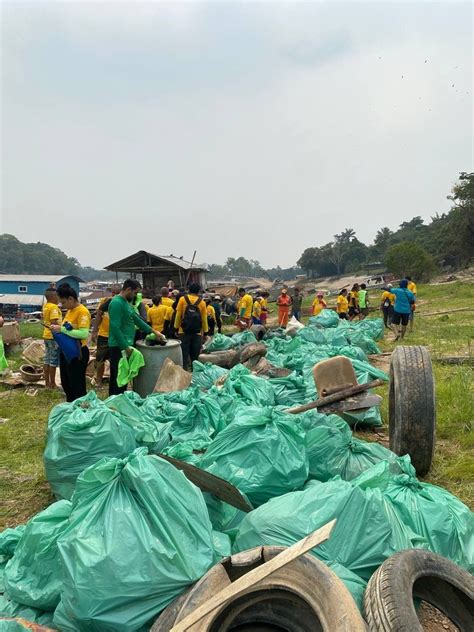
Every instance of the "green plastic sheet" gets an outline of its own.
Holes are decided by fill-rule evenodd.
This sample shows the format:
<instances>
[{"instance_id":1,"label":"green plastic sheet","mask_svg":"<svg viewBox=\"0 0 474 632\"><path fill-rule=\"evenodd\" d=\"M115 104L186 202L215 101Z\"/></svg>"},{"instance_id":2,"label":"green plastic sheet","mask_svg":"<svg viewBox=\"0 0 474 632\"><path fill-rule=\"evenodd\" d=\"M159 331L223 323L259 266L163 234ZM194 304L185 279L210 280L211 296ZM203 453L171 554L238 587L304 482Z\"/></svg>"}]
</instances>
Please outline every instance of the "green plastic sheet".
<instances>
[{"instance_id":1,"label":"green plastic sheet","mask_svg":"<svg viewBox=\"0 0 474 632\"><path fill-rule=\"evenodd\" d=\"M78 480L69 527L58 542L61 559L63 584L60 603L54 615L55 626L63 632L77 631L98 632L134 632L146 625L177 596L206 572L218 557L214 553L212 528L202 494L179 470L159 457L146 454L146 449L140 448L126 459L105 458L83 472Z\"/></svg>"},{"instance_id":2,"label":"green plastic sheet","mask_svg":"<svg viewBox=\"0 0 474 632\"><path fill-rule=\"evenodd\" d=\"M308 460L306 452L304 432L285 415L269 407L249 406L236 412L236 419L218 435L208 448L200 463L200 467L229 481L247 495L251 503L255 506L265 503L268 499L301 487L307 479L308 471Z\"/></svg>"},{"instance_id":3,"label":"green plastic sheet","mask_svg":"<svg viewBox=\"0 0 474 632\"><path fill-rule=\"evenodd\" d=\"M53 492L58 498L71 499L78 475L85 469L105 456L124 457L131 453L137 446L133 429L121 419L119 415L112 411L92 393L72 403L61 404L53 409L48 420L47 441L44 455L45 473Z\"/></svg>"},{"instance_id":4,"label":"green plastic sheet","mask_svg":"<svg viewBox=\"0 0 474 632\"><path fill-rule=\"evenodd\" d=\"M364 441L354 437L348 425L340 419L337 425L330 421L325 425L320 425L308 431L306 438L307 450L309 461L309 477L321 481L327 481L336 476L340 476L344 480L351 480L382 460L393 461L397 458L395 454L378 443Z\"/></svg>"},{"instance_id":5,"label":"green plastic sheet","mask_svg":"<svg viewBox=\"0 0 474 632\"><path fill-rule=\"evenodd\" d=\"M66 529L71 510L71 503L66 500L54 503L33 517L26 525L20 540L15 549L14 554L8 563L5 570L5 591L10 599L25 605L47 611L53 611L59 602L59 596L61 588L61 578L58 572L59 562L59 553L57 547L57 540Z\"/></svg>"},{"instance_id":6,"label":"green plastic sheet","mask_svg":"<svg viewBox=\"0 0 474 632\"><path fill-rule=\"evenodd\" d=\"M415 470L410 461L410 456L397 458L396 465L383 462L358 477L352 482L365 489L375 488L381 491L385 499L389 501L401 521L428 542L430 550L450 559L471 572L474 572L474 513L457 498L441 487L417 480Z\"/></svg>"}]
</instances>

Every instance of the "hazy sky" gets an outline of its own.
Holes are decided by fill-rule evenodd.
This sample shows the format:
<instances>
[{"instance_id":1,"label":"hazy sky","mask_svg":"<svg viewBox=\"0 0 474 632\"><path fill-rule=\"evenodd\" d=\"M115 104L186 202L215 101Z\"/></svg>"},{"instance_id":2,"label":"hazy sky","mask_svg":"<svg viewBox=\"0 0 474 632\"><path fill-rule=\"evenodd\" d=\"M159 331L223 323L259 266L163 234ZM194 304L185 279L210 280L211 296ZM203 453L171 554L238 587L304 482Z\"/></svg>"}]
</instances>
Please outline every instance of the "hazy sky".
<instances>
[{"instance_id":1,"label":"hazy sky","mask_svg":"<svg viewBox=\"0 0 474 632\"><path fill-rule=\"evenodd\" d=\"M2 2L2 175L0 232L10 232L25 241L45 241L78 258L83 265L103 266L140 249L190 258L197 248L197 260L220 264L229 256L259 259L265 267L293 265L306 247L322 245L347 226L355 229L360 239L371 242L379 226L394 227L417 214L427 218L450 207L446 197L459 171L472 170L472 6L468 3L443 2L297 3L130 3L43 2Z\"/></svg>"}]
</instances>

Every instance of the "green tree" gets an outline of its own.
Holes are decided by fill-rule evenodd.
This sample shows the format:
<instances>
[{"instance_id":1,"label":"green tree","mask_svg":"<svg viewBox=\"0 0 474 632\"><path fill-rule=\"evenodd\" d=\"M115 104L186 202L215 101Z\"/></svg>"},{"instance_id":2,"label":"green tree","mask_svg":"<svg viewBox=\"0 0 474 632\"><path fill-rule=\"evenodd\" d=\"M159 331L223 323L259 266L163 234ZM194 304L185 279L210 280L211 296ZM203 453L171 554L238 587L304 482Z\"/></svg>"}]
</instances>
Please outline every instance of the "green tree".
<instances>
[{"instance_id":1,"label":"green tree","mask_svg":"<svg viewBox=\"0 0 474 632\"><path fill-rule=\"evenodd\" d=\"M399 278L409 275L417 280L424 281L429 281L436 269L436 265L434 259L426 250L416 243L406 241L392 246L388 249L385 260L386 265L389 271Z\"/></svg>"}]
</instances>

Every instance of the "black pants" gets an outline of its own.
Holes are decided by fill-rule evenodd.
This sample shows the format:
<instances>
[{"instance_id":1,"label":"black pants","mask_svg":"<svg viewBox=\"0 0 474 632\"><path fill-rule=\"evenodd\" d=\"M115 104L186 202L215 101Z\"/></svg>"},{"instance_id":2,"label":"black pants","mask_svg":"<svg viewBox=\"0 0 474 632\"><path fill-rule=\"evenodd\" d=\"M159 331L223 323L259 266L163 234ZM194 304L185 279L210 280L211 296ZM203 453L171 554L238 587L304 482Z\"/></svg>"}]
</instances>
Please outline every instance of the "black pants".
<instances>
[{"instance_id":1,"label":"black pants","mask_svg":"<svg viewBox=\"0 0 474 632\"><path fill-rule=\"evenodd\" d=\"M60 351L60 374L62 387L66 395L67 402L71 402L78 398L87 394L86 385L86 371L89 360L89 350L87 346L82 346L81 351L81 357L68 362L64 354Z\"/></svg>"},{"instance_id":2,"label":"black pants","mask_svg":"<svg viewBox=\"0 0 474 632\"><path fill-rule=\"evenodd\" d=\"M117 383L118 368L119 362L122 356L122 353L119 347L109 347L110 356L109 360L110 364L109 393L109 396L121 394L127 390L127 385L119 387Z\"/></svg>"},{"instance_id":3,"label":"black pants","mask_svg":"<svg viewBox=\"0 0 474 632\"><path fill-rule=\"evenodd\" d=\"M192 362L198 359L201 350L202 342L202 338L200 334L180 334L180 339L182 344L183 366L186 370L192 370Z\"/></svg>"},{"instance_id":4,"label":"black pants","mask_svg":"<svg viewBox=\"0 0 474 632\"><path fill-rule=\"evenodd\" d=\"M215 330L216 322L213 318L209 318L208 316L208 333L210 336L214 336Z\"/></svg>"},{"instance_id":5,"label":"black pants","mask_svg":"<svg viewBox=\"0 0 474 632\"><path fill-rule=\"evenodd\" d=\"M392 305L387 307L383 306L382 310L383 314L384 326L387 327L392 323L393 313L393 309Z\"/></svg>"}]
</instances>

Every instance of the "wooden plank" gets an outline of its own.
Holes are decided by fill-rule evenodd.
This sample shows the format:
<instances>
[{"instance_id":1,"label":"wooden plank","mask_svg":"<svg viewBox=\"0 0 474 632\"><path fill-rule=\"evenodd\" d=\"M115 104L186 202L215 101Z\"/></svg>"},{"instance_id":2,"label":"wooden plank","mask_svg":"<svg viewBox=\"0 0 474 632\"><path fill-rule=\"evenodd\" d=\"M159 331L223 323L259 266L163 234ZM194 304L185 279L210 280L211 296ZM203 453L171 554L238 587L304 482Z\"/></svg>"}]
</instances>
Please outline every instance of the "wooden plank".
<instances>
[{"instance_id":1,"label":"wooden plank","mask_svg":"<svg viewBox=\"0 0 474 632\"><path fill-rule=\"evenodd\" d=\"M386 384L386 381L381 379L377 379L365 384L359 384L350 388L342 390L337 393L328 396L292 409L285 410L284 412L292 414L296 414L317 408L318 409L332 403L340 401L357 394L376 387Z\"/></svg>"},{"instance_id":2,"label":"wooden plank","mask_svg":"<svg viewBox=\"0 0 474 632\"><path fill-rule=\"evenodd\" d=\"M222 590L173 627L170 632L184 632L189 629L220 606L242 595L248 588L264 579L273 573L309 551L324 541L328 539L336 522L335 519L325 525L283 551L272 559L247 573Z\"/></svg>"},{"instance_id":3,"label":"wooden plank","mask_svg":"<svg viewBox=\"0 0 474 632\"><path fill-rule=\"evenodd\" d=\"M458 312L469 311L474 311L474 307L463 307L445 311L441 311L425 313L417 311L415 311L415 315L418 316L430 316L450 314Z\"/></svg>"},{"instance_id":4,"label":"wooden plank","mask_svg":"<svg viewBox=\"0 0 474 632\"><path fill-rule=\"evenodd\" d=\"M221 500L245 512L250 512L253 508L234 485L225 480L195 466L180 460L160 453L159 457L171 463L183 472L189 480L204 492L211 493Z\"/></svg>"}]
</instances>

